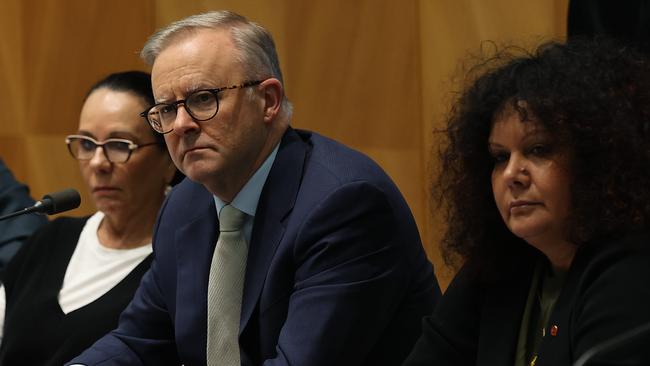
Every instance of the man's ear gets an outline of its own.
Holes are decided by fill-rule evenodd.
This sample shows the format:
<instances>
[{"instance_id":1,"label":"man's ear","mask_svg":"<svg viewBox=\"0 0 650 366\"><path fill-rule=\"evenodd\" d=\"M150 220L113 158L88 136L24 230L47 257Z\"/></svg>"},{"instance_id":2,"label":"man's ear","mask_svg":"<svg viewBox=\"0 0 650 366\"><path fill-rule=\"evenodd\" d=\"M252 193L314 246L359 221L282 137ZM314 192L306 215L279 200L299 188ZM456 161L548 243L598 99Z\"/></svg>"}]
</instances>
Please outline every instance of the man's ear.
<instances>
[{"instance_id":1,"label":"man's ear","mask_svg":"<svg viewBox=\"0 0 650 366\"><path fill-rule=\"evenodd\" d=\"M282 102L283 96L283 88L281 82L277 79L273 78L269 78L259 85L263 89L264 97L264 122L269 123L273 121L279 113Z\"/></svg>"}]
</instances>

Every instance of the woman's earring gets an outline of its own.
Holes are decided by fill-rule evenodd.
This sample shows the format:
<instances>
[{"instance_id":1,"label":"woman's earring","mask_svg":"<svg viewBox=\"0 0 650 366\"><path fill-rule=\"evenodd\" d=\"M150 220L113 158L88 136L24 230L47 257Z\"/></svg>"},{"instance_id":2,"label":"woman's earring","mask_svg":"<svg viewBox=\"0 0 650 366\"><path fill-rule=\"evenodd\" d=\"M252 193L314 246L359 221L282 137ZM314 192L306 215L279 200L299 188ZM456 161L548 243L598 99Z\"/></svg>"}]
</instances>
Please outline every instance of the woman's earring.
<instances>
[{"instance_id":1,"label":"woman's earring","mask_svg":"<svg viewBox=\"0 0 650 366\"><path fill-rule=\"evenodd\" d=\"M172 188L172 186L171 185L167 185L165 188L164 192L164 196L166 196L171 192Z\"/></svg>"}]
</instances>

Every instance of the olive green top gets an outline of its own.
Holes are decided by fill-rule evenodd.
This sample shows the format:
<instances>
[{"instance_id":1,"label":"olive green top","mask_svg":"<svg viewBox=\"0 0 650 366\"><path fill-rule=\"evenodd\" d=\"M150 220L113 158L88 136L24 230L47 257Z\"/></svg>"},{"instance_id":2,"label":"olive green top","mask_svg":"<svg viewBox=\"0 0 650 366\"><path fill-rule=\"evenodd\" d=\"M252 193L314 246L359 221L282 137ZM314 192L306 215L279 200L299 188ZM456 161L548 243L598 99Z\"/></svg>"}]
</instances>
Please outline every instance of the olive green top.
<instances>
[{"instance_id":1,"label":"olive green top","mask_svg":"<svg viewBox=\"0 0 650 366\"><path fill-rule=\"evenodd\" d=\"M555 304L559 296L566 277L566 271L553 269L546 260L540 260L536 265L527 299L519 333L515 356L515 361L514 366L534 366L537 361L537 356L542 340L549 332L548 320Z\"/></svg>"}]
</instances>

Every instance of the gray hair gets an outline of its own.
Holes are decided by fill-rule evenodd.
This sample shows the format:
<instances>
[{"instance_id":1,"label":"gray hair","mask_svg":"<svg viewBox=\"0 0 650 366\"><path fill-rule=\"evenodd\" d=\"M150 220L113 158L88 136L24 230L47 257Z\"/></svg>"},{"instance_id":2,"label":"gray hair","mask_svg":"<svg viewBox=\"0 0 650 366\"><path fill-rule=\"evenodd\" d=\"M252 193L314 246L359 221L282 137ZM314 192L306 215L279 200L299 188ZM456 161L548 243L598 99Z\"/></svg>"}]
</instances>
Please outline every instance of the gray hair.
<instances>
[{"instance_id":1,"label":"gray hair","mask_svg":"<svg viewBox=\"0 0 650 366\"><path fill-rule=\"evenodd\" d=\"M198 29L228 29L238 54L235 55L236 61L240 63L244 68L247 78L254 79L273 77L277 79L284 85L282 74L274 42L270 33L262 26L234 12L222 10L193 15L174 22L156 32L148 39L140 53L140 57L150 66L154 63L159 54L178 36L192 32ZM284 112L290 117L293 107L284 94L282 102Z\"/></svg>"}]
</instances>

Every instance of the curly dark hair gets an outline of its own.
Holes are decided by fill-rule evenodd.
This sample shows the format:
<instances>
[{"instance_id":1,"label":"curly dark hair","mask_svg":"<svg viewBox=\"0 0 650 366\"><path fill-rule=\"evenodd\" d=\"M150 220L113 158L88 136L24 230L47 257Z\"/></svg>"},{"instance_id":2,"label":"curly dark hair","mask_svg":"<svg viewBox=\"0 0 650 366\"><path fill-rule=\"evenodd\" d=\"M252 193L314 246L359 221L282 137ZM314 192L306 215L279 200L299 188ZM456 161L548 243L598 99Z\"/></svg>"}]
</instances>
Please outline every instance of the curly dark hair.
<instances>
[{"instance_id":1,"label":"curly dark hair","mask_svg":"<svg viewBox=\"0 0 650 366\"><path fill-rule=\"evenodd\" d=\"M650 62L634 50L606 39L573 39L567 43L551 42L544 44L531 53L515 47L508 47L489 57L485 57L469 71L468 86L460 93L449 114L445 132L446 141L440 151L441 164L439 177L433 186L434 198L446 216L448 227L441 244L444 258L449 264L457 265L460 260L472 265L483 275L496 274L515 261L527 245L509 231L502 219L494 201L491 184L493 161L487 149L489 135L494 121L505 108L513 107L523 121L532 120L544 126L556 140L571 151L571 201L567 236L574 244L582 245L594 239L647 228L650 218Z\"/></svg>"}]
</instances>

